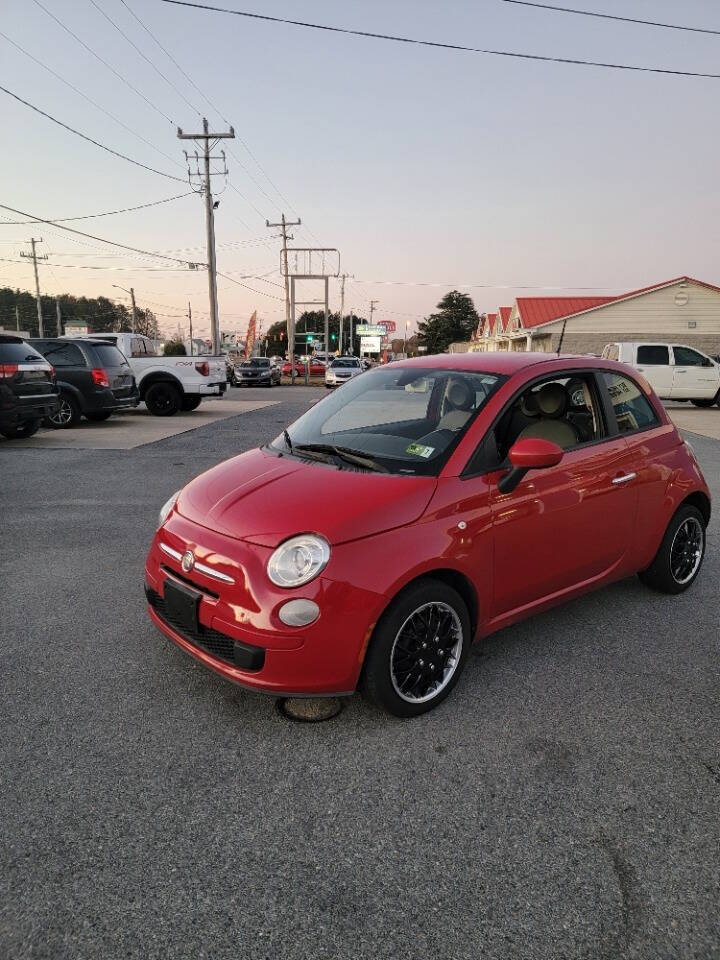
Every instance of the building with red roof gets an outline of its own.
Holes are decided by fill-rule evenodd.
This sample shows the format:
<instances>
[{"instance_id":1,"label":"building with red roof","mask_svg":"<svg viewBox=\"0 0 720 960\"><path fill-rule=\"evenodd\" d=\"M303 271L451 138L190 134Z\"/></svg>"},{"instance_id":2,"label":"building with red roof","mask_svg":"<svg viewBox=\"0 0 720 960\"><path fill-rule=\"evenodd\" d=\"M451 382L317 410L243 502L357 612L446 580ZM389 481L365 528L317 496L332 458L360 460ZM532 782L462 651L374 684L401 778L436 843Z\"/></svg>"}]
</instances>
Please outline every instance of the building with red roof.
<instances>
[{"instance_id":1,"label":"building with red roof","mask_svg":"<svg viewBox=\"0 0 720 960\"><path fill-rule=\"evenodd\" d=\"M642 340L687 344L710 354L720 353L720 287L688 276L682 276L618 295L587 297L564 296L520 297L509 307L499 307L497 320L491 330L485 323L482 336L473 345L474 350L528 350L549 352L600 353L607 342Z\"/></svg>"}]
</instances>

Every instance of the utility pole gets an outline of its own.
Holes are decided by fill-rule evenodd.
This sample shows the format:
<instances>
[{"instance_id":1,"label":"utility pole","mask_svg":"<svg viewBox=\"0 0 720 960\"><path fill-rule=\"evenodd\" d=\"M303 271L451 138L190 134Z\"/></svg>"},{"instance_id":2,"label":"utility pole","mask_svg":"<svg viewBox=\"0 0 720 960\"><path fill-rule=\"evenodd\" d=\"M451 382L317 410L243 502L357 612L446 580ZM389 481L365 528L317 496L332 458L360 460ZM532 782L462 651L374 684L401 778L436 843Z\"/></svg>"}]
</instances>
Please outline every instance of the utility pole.
<instances>
[{"instance_id":1,"label":"utility pole","mask_svg":"<svg viewBox=\"0 0 720 960\"><path fill-rule=\"evenodd\" d=\"M15 308L16 322L16 330L19 331L20 329L20 323L19 308L16 304Z\"/></svg>"},{"instance_id":2,"label":"utility pole","mask_svg":"<svg viewBox=\"0 0 720 960\"><path fill-rule=\"evenodd\" d=\"M376 304L380 302L379 300L371 300L370 302L369 319L368 323L372 326L372 319Z\"/></svg>"},{"instance_id":3,"label":"utility pole","mask_svg":"<svg viewBox=\"0 0 720 960\"><path fill-rule=\"evenodd\" d=\"M339 327L338 348L340 356L343 352L343 322L344 304L345 282L351 275L344 273L340 276L341 284L341 299L340 304ZM352 353L352 332L350 335L350 350Z\"/></svg>"},{"instance_id":4,"label":"utility pole","mask_svg":"<svg viewBox=\"0 0 720 960\"><path fill-rule=\"evenodd\" d=\"M203 132L198 134L186 134L178 127L177 138L203 142L204 183L201 189L205 199L207 256L212 351L215 356L219 353L219 322L217 296L217 278L214 223L214 205L211 188L211 178L210 162L212 158L210 140L215 141L227 138L235 138L234 128L224 133L210 133L207 119L203 117ZM196 152L195 159L199 162L199 158ZM223 164L226 158L222 153ZM227 173L226 169L222 172Z\"/></svg>"},{"instance_id":5,"label":"utility pole","mask_svg":"<svg viewBox=\"0 0 720 960\"><path fill-rule=\"evenodd\" d=\"M137 312L134 288L132 287L128 288L124 288L121 286L116 284L112 284L113 287L122 290L130 295L132 308L131 313L131 332L135 333L137 329Z\"/></svg>"},{"instance_id":6,"label":"utility pole","mask_svg":"<svg viewBox=\"0 0 720 960\"><path fill-rule=\"evenodd\" d=\"M191 304L189 301L188 304L189 332L190 344L190 356L194 355L193 333L192 322L192 317Z\"/></svg>"},{"instance_id":7,"label":"utility pole","mask_svg":"<svg viewBox=\"0 0 720 960\"><path fill-rule=\"evenodd\" d=\"M280 223L271 223L266 219L266 227L271 229L280 228L282 232L282 271L284 275L285 299L286 324L288 339L288 358L291 365L291 381L294 385L295 376L294 355L294 343L295 337L294 324L291 318L290 291L287 251L287 239L294 239L293 236L288 237L287 232L288 227L301 225L301 219L288 223L283 212Z\"/></svg>"},{"instance_id":8,"label":"utility pole","mask_svg":"<svg viewBox=\"0 0 720 960\"><path fill-rule=\"evenodd\" d=\"M48 260L47 255L38 257L36 250L36 243L43 243L42 238L37 239L31 238L30 242L32 249L32 253L21 252L19 256L33 260L36 290L36 297L39 337L43 337L44 335L39 277L37 263L38 259L43 260Z\"/></svg>"},{"instance_id":9,"label":"utility pole","mask_svg":"<svg viewBox=\"0 0 720 960\"><path fill-rule=\"evenodd\" d=\"M62 318L60 305L58 297L56 299L56 311L57 333L58 337L62 336Z\"/></svg>"}]
</instances>

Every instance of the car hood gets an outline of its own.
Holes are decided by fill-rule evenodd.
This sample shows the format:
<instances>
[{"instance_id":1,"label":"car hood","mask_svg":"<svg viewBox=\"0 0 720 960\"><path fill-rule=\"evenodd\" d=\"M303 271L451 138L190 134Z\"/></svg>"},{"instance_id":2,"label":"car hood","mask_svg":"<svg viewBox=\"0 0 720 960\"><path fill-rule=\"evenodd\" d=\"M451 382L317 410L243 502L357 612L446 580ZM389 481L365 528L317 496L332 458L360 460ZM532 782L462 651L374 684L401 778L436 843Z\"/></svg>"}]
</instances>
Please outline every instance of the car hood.
<instances>
[{"instance_id":1,"label":"car hood","mask_svg":"<svg viewBox=\"0 0 720 960\"><path fill-rule=\"evenodd\" d=\"M181 491L176 508L181 515L198 524L230 537L272 547L297 533L316 532L334 544L365 537L413 522L423 514L436 488L437 478L380 474L336 468L317 463L307 464L291 458L254 450L220 464L193 480Z\"/></svg>"}]
</instances>

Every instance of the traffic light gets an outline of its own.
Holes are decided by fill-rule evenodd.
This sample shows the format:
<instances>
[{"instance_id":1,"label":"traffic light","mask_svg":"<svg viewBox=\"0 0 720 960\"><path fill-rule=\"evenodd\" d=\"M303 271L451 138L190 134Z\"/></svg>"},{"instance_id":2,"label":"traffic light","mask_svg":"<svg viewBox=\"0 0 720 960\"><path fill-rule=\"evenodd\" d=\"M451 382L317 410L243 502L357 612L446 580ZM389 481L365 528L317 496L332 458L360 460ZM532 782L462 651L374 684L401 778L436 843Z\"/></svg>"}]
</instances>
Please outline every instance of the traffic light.
<instances>
[{"instance_id":1,"label":"traffic light","mask_svg":"<svg viewBox=\"0 0 720 960\"><path fill-rule=\"evenodd\" d=\"M337 339L337 335L336 333L332 333L330 337L331 341L336 341Z\"/></svg>"},{"instance_id":2,"label":"traffic light","mask_svg":"<svg viewBox=\"0 0 720 960\"><path fill-rule=\"evenodd\" d=\"M306 336L306 340L307 342L311 342L313 340L314 336L313 334L307 334Z\"/></svg>"}]
</instances>

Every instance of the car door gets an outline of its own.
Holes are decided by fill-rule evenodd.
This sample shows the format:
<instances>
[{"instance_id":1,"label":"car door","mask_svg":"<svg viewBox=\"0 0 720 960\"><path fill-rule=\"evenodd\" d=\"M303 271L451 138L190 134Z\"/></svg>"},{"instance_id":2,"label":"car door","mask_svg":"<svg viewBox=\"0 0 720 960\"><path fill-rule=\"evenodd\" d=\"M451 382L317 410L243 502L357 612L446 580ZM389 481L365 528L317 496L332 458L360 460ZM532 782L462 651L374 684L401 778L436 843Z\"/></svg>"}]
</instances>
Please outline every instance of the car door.
<instances>
[{"instance_id":1,"label":"car door","mask_svg":"<svg viewBox=\"0 0 720 960\"><path fill-rule=\"evenodd\" d=\"M633 537L637 492L633 484L630 456L625 442L610 419L601 386L592 373L584 374L588 385L592 385L592 412L599 425L593 437L565 450L561 463L549 469L530 471L513 491L504 495L497 487L500 471L494 479L491 507L493 528L494 568L493 620L500 621L516 618L535 606L554 601L575 590L618 574L622 570Z\"/></svg>"},{"instance_id":2,"label":"car door","mask_svg":"<svg viewBox=\"0 0 720 960\"><path fill-rule=\"evenodd\" d=\"M673 372L672 359L669 346L665 344L639 344L637 348L635 367L649 382L659 397L666 399L671 398L673 387Z\"/></svg>"},{"instance_id":3,"label":"car door","mask_svg":"<svg viewBox=\"0 0 720 960\"><path fill-rule=\"evenodd\" d=\"M673 379L671 399L709 399L714 397L718 390L718 368L713 364L702 354L686 346L678 345L672 345L673 359Z\"/></svg>"}]
</instances>

